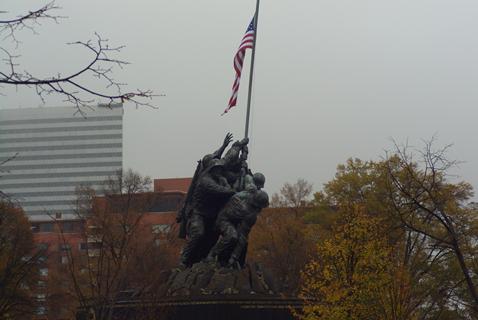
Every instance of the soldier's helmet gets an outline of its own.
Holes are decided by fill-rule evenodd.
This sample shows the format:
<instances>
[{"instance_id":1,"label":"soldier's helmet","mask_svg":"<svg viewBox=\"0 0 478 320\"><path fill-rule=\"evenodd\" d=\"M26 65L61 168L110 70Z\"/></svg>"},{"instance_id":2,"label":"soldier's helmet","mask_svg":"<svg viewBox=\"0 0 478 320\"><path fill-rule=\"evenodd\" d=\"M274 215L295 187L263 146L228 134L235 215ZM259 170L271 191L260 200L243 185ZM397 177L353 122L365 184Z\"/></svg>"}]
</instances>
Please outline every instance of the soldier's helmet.
<instances>
[{"instance_id":1,"label":"soldier's helmet","mask_svg":"<svg viewBox=\"0 0 478 320\"><path fill-rule=\"evenodd\" d=\"M261 208L265 208L269 206L269 199L268 194L264 191L260 190L256 192L254 196L254 202L255 206Z\"/></svg>"},{"instance_id":2,"label":"soldier's helmet","mask_svg":"<svg viewBox=\"0 0 478 320\"><path fill-rule=\"evenodd\" d=\"M254 173L253 178L254 183L257 187L259 189L263 188L265 183L265 177L262 173L258 172L256 173Z\"/></svg>"},{"instance_id":3,"label":"soldier's helmet","mask_svg":"<svg viewBox=\"0 0 478 320\"><path fill-rule=\"evenodd\" d=\"M211 164L214 159L212 154L209 154L205 155L202 159L202 167L204 168L208 168Z\"/></svg>"},{"instance_id":4,"label":"soldier's helmet","mask_svg":"<svg viewBox=\"0 0 478 320\"><path fill-rule=\"evenodd\" d=\"M223 174L225 164L223 159L212 159L209 163L209 164L208 168L205 168L205 170L214 176L218 176L216 175L222 176Z\"/></svg>"},{"instance_id":5,"label":"soldier's helmet","mask_svg":"<svg viewBox=\"0 0 478 320\"><path fill-rule=\"evenodd\" d=\"M225 155L221 160L223 160L225 165L229 167L232 167L236 165L240 164L240 158L239 160L240 151L233 148L230 148Z\"/></svg>"}]
</instances>

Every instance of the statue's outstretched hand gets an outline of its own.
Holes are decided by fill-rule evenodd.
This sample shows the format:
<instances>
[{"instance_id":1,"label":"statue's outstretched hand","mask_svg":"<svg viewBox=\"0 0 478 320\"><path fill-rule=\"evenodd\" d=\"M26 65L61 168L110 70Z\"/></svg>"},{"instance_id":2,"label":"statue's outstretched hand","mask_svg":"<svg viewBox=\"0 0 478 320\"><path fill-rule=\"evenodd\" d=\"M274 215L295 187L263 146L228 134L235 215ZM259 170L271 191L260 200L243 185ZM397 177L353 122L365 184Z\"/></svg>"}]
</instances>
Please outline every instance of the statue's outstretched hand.
<instances>
[{"instance_id":1,"label":"statue's outstretched hand","mask_svg":"<svg viewBox=\"0 0 478 320\"><path fill-rule=\"evenodd\" d=\"M227 134L224 140L223 145L226 146L230 144L230 143L233 139L233 137L232 133L227 133Z\"/></svg>"}]
</instances>

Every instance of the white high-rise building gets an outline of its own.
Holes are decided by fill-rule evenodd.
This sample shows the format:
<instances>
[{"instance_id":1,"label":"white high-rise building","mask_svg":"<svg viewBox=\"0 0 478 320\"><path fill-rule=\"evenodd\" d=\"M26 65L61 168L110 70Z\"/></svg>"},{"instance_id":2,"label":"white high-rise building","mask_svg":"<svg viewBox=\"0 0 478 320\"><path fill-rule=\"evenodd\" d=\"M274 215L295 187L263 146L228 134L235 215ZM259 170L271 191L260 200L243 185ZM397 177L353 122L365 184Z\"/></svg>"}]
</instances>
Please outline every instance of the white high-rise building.
<instances>
[{"instance_id":1,"label":"white high-rise building","mask_svg":"<svg viewBox=\"0 0 478 320\"><path fill-rule=\"evenodd\" d=\"M86 118L76 112L74 107L52 107L20 109L8 109L0 110L0 162L16 154L15 158L3 165L0 180L0 190L19 202L31 220L45 220L49 214L62 213L62 218L74 218L74 210L75 188L81 185L91 186L99 191L104 180L122 168L122 132L123 108L121 104L110 107L100 106L85 110Z\"/></svg>"}]
</instances>

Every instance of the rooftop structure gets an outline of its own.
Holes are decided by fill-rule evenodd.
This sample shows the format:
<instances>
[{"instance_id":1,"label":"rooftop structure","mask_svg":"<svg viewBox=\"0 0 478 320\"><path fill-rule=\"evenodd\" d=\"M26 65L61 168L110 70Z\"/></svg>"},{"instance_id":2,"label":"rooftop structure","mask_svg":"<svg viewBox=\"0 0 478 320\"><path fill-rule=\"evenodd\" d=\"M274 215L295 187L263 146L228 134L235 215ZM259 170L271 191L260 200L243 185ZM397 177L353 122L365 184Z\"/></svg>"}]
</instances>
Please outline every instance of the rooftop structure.
<instances>
[{"instance_id":1,"label":"rooftop structure","mask_svg":"<svg viewBox=\"0 0 478 320\"><path fill-rule=\"evenodd\" d=\"M188 177L186 178L172 178L158 179L154 179L154 191L157 192L166 192L175 191L179 192L188 193L187 192L192 181L192 178Z\"/></svg>"}]
</instances>

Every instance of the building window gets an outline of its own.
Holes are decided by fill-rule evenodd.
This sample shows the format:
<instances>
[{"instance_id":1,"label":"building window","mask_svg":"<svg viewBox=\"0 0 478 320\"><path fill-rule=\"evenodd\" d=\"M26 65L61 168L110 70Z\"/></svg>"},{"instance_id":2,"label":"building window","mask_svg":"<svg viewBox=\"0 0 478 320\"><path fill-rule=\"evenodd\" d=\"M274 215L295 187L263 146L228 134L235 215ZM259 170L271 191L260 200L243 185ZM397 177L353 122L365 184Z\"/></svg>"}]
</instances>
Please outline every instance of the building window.
<instances>
[{"instance_id":1,"label":"building window","mask_svg":"<svg viewBox=\"0 0 478 320\"><path fill-rule=\"evenodd\" d=\"M49 245L48 243L39 243L38 245L38 249L42 251L44 251L48 249Z\"/></svg>"},{"instance_id":2,"label":"building window","mask_svg":"<svg viewBox=\"0 0 478 320\"><path fill-rule=\"evenodd\" d=\"M21 261L26 262L31 260L32 258L32 256L23 256L21 259Z\"/></svg>"},{"instance_id":3,"label":"building window","mask_svg":"<svg viewBox=\"0 0 478 320\"><path fill-rule=\"evenodd\" d=\"M160 239L155 239L154 241L154 245L157 247L161 246L160 245L160 241L161 243Z\"/></svg>"},{"instance_id":4,"label":"building window","mask_svg":"<svg viewBox=\"0 0 478 320\"><path fill-rule=\"evenodd\" d=\"M40 263L45 263L47 261L47 257L45 256L39 256L37 262Z\"/></svg>"},{"instance_id":5,"label":"building window","mask_svg":"<svg viewBox=\"0 0 478 320\"><path fill-rule=\"evenodd\" d=\"M48 276L48 268L40 268L39 271L40 276Z\"/></svg>"},{"instance_id":6,"label":"building window","mask_svg":"<svg viewBox=\"0 0 478 320\"><path fill-rule=\"evenodd\" d=\"M42 306L39 306L36 311L36 314L39 315L45 315L46 313L46 307Z\"/></svg>"},{"instance_id":7,"label":"building window","mask_svg":"<svg viewBox=\"0 0 478 320\"><path fill-rule=\"evenodd\" d=\"M75 223L73 222L63 222L62 225L62 231L65 233L70 233L75 231Z\"/></svg>"},{"instance_id":8,"label":"building window","mask_svg":"<svg viewBox=\"0 0 478 320\"><path fill-rule=\"evenodd\" d=\"M60 251L70 251L71 249L71 245L69 244L61 244L60 247Z\"/></svg>"},{"instance_id":9,"label":"building window","mask_svg":"<svg viewBox=\"0 0 478 320\"><path fill-rule=\"evenodd\" d=\"M169 224L154 224L156 225L152 225L152 233L155 234L163 234L169 232L169 231L171 227Z\"/></svg>"},{"instance_id":10,"label":"building window","mask_svg":"<svg viewBox=\"0 0 478 320\"><path fill-rule=\"evenodd\" d=\"M33 233L38 233L39 231L39 225L33 225L32 224L31 229Z\"/></svg>"},{"instance_id":11,"label":"building window","mask_svg":"<svg viewBox=\"0 0 478 320\"><path fill-rule=\"evenodd\" d=\"M39 223L40 232L53 232L53 223L41 223L40 225Z\"/></svg>"},{"instance_id":12,"label":"building window","mask_svg":"<svg viewBox=\"0 0 478 320\"><path fill-rule=\"evenodd\" d=\"M89 250L96 249L101 249L102 247L102 243L100 242L89 242L88 244L88 248Z\"/></svg>"},{"instance_id":13,"label":"building window","mask_svg":"<svg viewBox=\"0 0 478 320\"><path fill-rule=\"evenodd\" d=\"M68 256L61 256L61 264L68 264Z\"/></svg>"},{"instance_id":14,"label":"building window","mask_svg":"<svg viewBox=\"0 0 478 320\"><path fill-rule=\"evenodd\" d=\"M100 250L98 249L90 249L88 252L88 256L92 258L97 257L101 256L100 255Z\"/></svg>"},{"instance_id":15,"label":"building window","mask_svg":"<svg viewBox=\"0 0 478 320\"><path fill-rule=\"evenodd\" d=\"M45 288L46 286L46 282L44 281L38 281L37 284L38 287L41 288Z\"/></svg>"},{"instance_id":16,"label":"building window","mask_svg":"<svg viewBox=\"0 0 478 320\"><path fill-rule=\"evenodd\" d=\"M80 243L79 246L79 250L87 250L87 243Z\"/></svg>"},{"instance_id":17,"label":"building window","mask_svg":"<svg viewBox=\"0 0 478 320\"><path fill-rule=\"evenodd\" d=\"M36 300L39 302L43 302L46 301L46 295L44 294L37 294L36 296Z\"/></svg>"}]
</instances>

